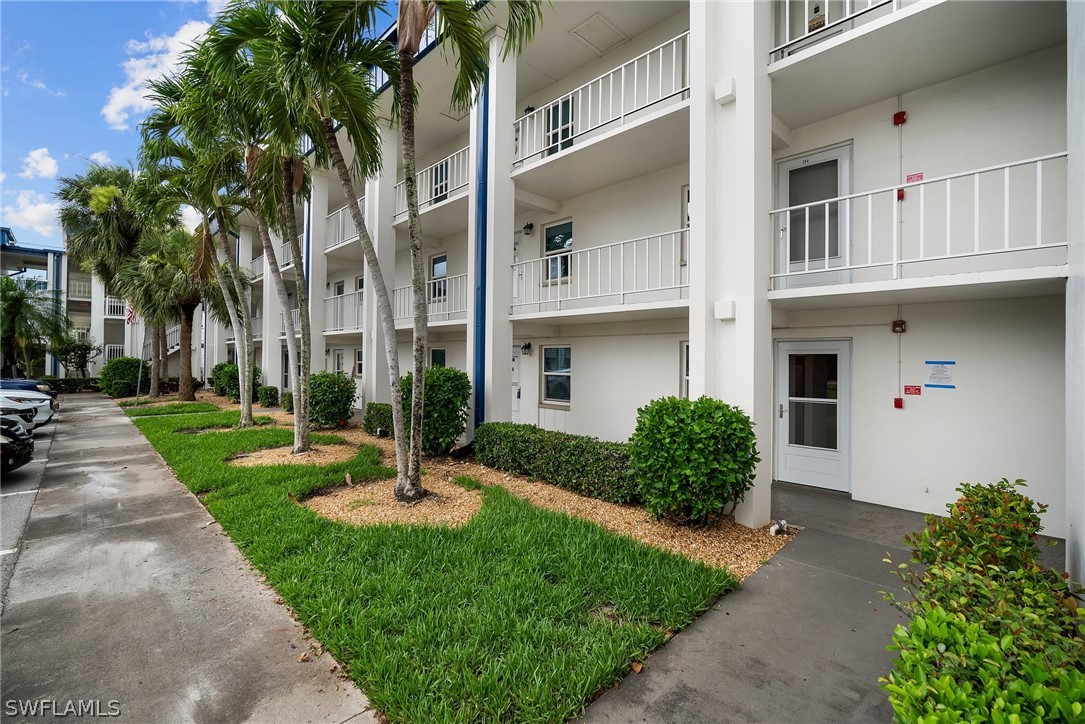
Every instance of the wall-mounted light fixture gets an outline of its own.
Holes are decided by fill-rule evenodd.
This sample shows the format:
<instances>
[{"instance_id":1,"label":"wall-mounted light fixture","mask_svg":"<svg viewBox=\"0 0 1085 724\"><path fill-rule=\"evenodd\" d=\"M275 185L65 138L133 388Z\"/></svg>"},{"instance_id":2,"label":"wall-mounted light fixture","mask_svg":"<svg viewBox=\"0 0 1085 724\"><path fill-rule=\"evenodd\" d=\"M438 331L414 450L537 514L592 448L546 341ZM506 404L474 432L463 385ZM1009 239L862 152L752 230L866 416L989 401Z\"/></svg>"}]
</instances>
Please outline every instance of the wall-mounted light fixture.
<instances>
[{"instance_id":1,"label":"wall-mounted light fixture","mask_svg":"<svg viewBox=\"0 0 1085 724\"><path fill-rule=\"evenodd\" d=\"M529 222L523 226L522 231L524 236L530 236L534 228L534 224Z\"/></svg>"},{"instance_id":2,"label":"wall-mounted light fixture","mask_svg":"<svg viewBox=\"0 0 1085 724\"><path fill-rule=\"evenodd\" d=\"M526 116L535 111L535 108L532 106L528 106L523 110L523 115Z\"/></svg>"},{"instance_id":3,"label":"wall-mounted light fixture","mask_svg":"<svg viewBox=\"0 0 1085 724\"><path fill-rule=\"evenodd\" d=\"M530 356L531 352L532 346L530 342L524 342L520 347L521 353L525 356Z\"/></svg>"}]
</instances>

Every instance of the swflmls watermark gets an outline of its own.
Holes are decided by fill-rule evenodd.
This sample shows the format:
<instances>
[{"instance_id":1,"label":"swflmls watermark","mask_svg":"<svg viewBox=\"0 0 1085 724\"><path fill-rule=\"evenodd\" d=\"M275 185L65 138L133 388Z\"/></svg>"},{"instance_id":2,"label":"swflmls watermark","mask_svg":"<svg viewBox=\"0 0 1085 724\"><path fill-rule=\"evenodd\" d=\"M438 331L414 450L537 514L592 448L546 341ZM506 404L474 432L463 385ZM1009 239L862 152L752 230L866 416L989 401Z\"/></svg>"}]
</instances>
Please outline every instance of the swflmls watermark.
<instances>
[{"instance_id":1,"label":"swflmls watermark","mask_svg":"<svg viewBox=\"0 0 1085 724\"><path fill-rule=\"evenodd\" d=\"M83 699L71 700L38 699L24 700L9 699L4 702L4 709L5 715L10 717L19 716L26 718L44 717L101 717L106 718L121 716L120 702L116 700Z\"/></svg>"}]
</instances>

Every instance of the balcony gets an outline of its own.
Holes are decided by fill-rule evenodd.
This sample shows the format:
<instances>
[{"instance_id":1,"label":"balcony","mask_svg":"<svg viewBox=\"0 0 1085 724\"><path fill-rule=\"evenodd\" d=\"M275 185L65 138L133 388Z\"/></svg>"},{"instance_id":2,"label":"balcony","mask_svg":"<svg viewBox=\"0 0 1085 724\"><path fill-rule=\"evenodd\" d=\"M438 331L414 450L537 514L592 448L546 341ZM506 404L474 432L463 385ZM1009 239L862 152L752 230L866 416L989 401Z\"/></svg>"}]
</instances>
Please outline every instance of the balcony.
<instances>
[{"instance_id":1,"label":"balcony","mask_svg":"<svg viewBox=\"0 0 1085 724\"><path fill-rule=\"evenodd\" d=\"M69 299L90 299L92 295L92 284L90 281L76 280L70 280L67 291Z\"/></svg>"},{"instance_id":2,"label":"balcony","mask_svg":"<svg viewBox=\"0 0 1085 724\"><path fill-rule=\"evenodd\" d=\"M467 274L463 274L426 281L427 304L430 323L454 322L466 320L468 291ZM413 323L414 312L412 287L406 286L393 289L393 311L397 326Z\"/></svg>"},{"instance_id":3,"label":"balcony","mask_svg":"<svg viewBox=\"0 0 1085 724\"><path fill-rule=\"evenodd\" d=\"M296 336L300 334L300 314L299 309L295 308L295 309L290 310L291 317ZM286 329L285 318L282 312L280 312L280 337L286 337Z\"/></svg>"},{"instance_id":4,"label":"balcony","mask_svg":"<svg viewBox=\"0 0 1085 724\"><path fill-rule=\"evenodd\" d=\"M88 341L91 336L91 331L89 327L73 327L72 332L75 338L80 341Z\"/></svg>"},{"instance_id":5,"label":"balcony","mask_svg":"<svg viewBox=\"0 0 1085 724\"><path fill-rule=\"evenodd\" d=\"M767 66L772 83L773 113L787 128L797 128L893 97L999 64L1066 42L1066 3L1009 0L1002 2L959 2L955 0L831 0L792 0L776 2L776 43ZM815 5L828 11L814 14Z\"/></svg>"},{"instance_id":6,"label":"balcony","mask_svg":"<svg viewBox=\"0 0 1085 724\"><path fill-rule=\"evenodd\" d=\"M329 250L351 241L357 240L358 234L348 205L344 206L329 214L326 218L325 251ZM364 218L365 210L365 196L357 200Z\"/></svg>"},{"instance_id":7,"label":"balcony","mask_svg":"<svg viewBox=\"0 0 1085 724\"><path fill-rule=\"evenodd\" d=\"M117 358L125 356L125 349L123 344L106 344L104 347L104 353L105 361L107 362Z\"/></svg>"},{"instance_id":8,"label":"balcony","mask_svg":"<svg viewBox=\"0 0 1085 724\"><path fill-rule=\"evenodd\" d=\"M1066 276L1066 153L1061 153L782 208L771 212L777 236L771 298L779 300L799 297L992 283L1017 285Z\"/></svg>"},{"instance_id":9,"label":"balcony","mask_svg":"<svg viewBox=\"0 0 1085 724\"><path fill-rule=\"evenodd\" d=\"M262 318L257 316L258 317L251 317L250 322L253 332L253 338L254 340L262 338ZM232 327L228 327L226 333L226 341L233 341L237 338Z\"/></svg>"},{"instance_id":10,"label":"balcony","mask_svg":"<svg viewBox=\"0 0 1085 724\"><path fill-rule=\"evenodd\" d=\"M550 198L561 200L673 165L688 156L689 110L688 31L527 113L514 122L514 176L520 189Z\"/></svg>"},{"instance_id":11,"label":"balcony","mask_svg":"<svg viewBox=\"0 0 1085 724\"><path fill-rule=\"evenodd\" d=\"M418 203L420 214L425 214L426 235L441 238L467 229L465 206L451 203L457 199L466 198L470 179L470 148L466 147L416 173ZM395 224L405 224L408 218L405 180L395 185Z\"/></svg>"},{"instance_id":12,"label":"balcony","mask_svg":"<svg viewBox=\"0 0 1085 724\"><path fill-rule=\"evenodd\" d=\"M519 262L512 265L513 283L512 315L548 315L569 310L598 309L604 307L685 307L688 303L689 274L687 265L688 229L680 230Z\"/></svg>"},{"instance_id":13,"label":"balcony","mask_svg":"<svg viewBox=\"0 0 1085 724\"><path fill-rule=\"evenodd\" d=\"M353 332L362 330L364 318L363 292L359 291L325 298L324 321L324 333L329 334L339 332Z\"/></svg>"},{"instance_id":14,"label":"balcony","mask_svg":"<svg viewBox=\"0 0 1085 724\"><path fill-rule=\"evenodd\" d=\"M167 329L166 332L167 350L172 351L176 348L180 347L180 325L176 325Z\"/></svg>"},{"instance_id":15,"label":"balcony","mask_svg":"<svg viewBox=\"0 0 1085 724\"><path fill-rule=\"evenodd\" d=\"M264 274L264 259L261 255L252 259L249 264L249 268L252 275L252 280L257 280L262 278Z\"/></svg>"},{"instance_id":16,"label":"balcony","mask_svg":"<svg viewBox=\"0 0 1085 724\"><path fill-rule=\"evenodd\" d=\"M105 317L122 318L126 317L127 307L125 300L114 297L106 297L105 304Z\"/></svg>"},{"instance_id":17,"label":"balcony","mask_svg":"<svg viewBox=\"0 0 1085 724\"><path fill-rule=\"evenodd\" d=\"M291 244L289 242L285 242L280 245L280 254L279 258L280 262L280 269L286 269L293 266L294 261ZM298 238L299 247L304 248L304 234L300 234Z\"/></svg>"}]
</instances>

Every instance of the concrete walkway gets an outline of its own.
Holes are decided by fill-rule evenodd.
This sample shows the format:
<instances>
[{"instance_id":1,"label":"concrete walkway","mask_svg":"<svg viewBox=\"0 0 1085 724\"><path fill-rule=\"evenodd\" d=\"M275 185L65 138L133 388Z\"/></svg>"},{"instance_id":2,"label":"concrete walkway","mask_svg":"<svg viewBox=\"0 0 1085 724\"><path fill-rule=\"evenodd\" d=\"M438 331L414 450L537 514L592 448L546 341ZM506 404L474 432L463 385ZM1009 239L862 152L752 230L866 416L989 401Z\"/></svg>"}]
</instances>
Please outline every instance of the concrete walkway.
<instances>
[{"instance_id":1,"label":"concrete walkway","mask_svg":"<svg viewBox=\"0 0 1085 724\"><path fill-rule=\"evenodd\" d=\"M740 587L648 659L641 675L632 674L586 710L585 722L889 722L894 718L885 694L878 688L877 679L889 671L895 654L885 650L895 626L905 619L884 601L880 591L899 588L899 581L882 560L888 550L897 562L909 558L901 546L902 535L922 527L922 515L851 501L845 497L779 484L773 494L773 516L807 528Z\"/></svg>"},{"instance_id":2,"label":"concrete walkway","mask_svg":"<svg viewBox=\"0 0 1085 724\"><path fill-rule=\"evenodd\" d=\"M42 716L7 716L11 701L52 700L61 712L68 702L100 702L100 711L109 711L108 701L117 701L121 722L374 722L365 698L353 685L329 673L334 662L326 655L298 662L311 643L270 588L266 587L194 496L179 483L149 444L112 402L101 395L69 395L53 441L41 486L27 525L1 621L3 721L43 721Z\"/></svg>"}]
</instances>

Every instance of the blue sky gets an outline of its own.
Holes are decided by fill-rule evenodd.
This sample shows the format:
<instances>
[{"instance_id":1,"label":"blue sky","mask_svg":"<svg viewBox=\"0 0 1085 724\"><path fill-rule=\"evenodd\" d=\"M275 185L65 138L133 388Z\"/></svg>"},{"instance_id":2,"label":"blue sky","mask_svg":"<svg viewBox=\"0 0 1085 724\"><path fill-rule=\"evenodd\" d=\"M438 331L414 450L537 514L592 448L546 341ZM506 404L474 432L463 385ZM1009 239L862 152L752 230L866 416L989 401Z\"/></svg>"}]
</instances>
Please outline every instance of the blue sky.
<instances>
[{"instance_id":1,"label":"blue sky","mask_svg":"<svg viewBox=\"0 0 1085 724\"><path fill-rule=\"evenodd\" d=\"M2 0L0 6L0 223L12 228L21 245L62 247L54 194L59 176L83 173L91 162L135 163L139 144L139 123L148 111L143 97L145 80L172 71L179 52L205 29L225 3L221 1L132 1Z\"/></svg>"}]
</instances>

